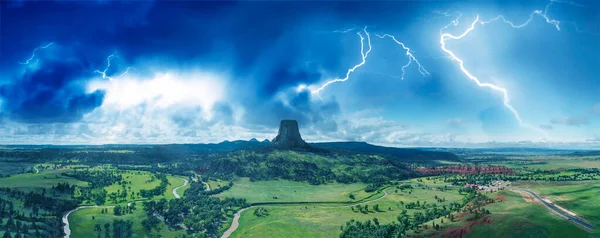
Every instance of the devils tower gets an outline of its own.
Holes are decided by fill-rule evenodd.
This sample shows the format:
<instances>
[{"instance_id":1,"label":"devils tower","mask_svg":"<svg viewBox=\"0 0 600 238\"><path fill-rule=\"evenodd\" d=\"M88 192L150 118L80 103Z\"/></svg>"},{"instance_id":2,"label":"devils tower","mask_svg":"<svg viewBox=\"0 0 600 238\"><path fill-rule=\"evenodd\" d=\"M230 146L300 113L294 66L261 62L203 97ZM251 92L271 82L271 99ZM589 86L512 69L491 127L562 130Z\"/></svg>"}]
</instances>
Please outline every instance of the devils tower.
<instances>
[{"instance_id":1,"label":"devils tower","mask_svg":"<svg viewBox=\"0 0 600 238\"><path fill-rule=\"evenodd\" d=\"M271 145L276 147L289 148L303 148L310 147L301 137L299 130L298 124L296 120L281 120L279 130L277 136L272 140Z\"/></svg>"}]
</instances>

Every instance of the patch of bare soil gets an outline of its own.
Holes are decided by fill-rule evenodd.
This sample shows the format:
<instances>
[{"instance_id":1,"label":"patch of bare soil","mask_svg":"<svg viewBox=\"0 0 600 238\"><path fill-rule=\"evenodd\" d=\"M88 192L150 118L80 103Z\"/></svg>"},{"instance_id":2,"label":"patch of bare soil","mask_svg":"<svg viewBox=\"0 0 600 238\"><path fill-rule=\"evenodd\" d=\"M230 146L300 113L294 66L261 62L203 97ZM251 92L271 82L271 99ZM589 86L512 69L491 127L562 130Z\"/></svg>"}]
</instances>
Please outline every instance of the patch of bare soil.
<instances>
[{"instance_id":1,"label":"patch of bare soil","mask_svg":"<svg viewBox=\"0 0 600 238\"><path fill-rule=\"evenodd\" d=\"M468 234L471 233L473 227L475 226L491 224L493 220L491 217L481 217L481 218L473 220L470 222L462 226L458 227L450 228L446 229L440 234L439 235L444 238L460 238L464 237Z\"/></svg>"},{"instance_id":2,"label":"patch of bare soil","mask_svg":"<svg viewBox=\"0 0 600 238\"><path fill-rule=\"evenodd\" d=\"M502 195L504 194L500 193L494 198L492 199L495 201L500 201L504 202L508 200Z\"/></svg>"},{"instance_id":3,"label":"patch of bare soil","mask_svg":"<svg viewBox=\"0 0 600 238\"><path fill-rule=\"evenodd\" d=\"M514 191L518 193L524 198L524 200L528 203L535 203L536 201L533 197L533 196L525 192L517 190Z\"/></svg>"}]
</instances>

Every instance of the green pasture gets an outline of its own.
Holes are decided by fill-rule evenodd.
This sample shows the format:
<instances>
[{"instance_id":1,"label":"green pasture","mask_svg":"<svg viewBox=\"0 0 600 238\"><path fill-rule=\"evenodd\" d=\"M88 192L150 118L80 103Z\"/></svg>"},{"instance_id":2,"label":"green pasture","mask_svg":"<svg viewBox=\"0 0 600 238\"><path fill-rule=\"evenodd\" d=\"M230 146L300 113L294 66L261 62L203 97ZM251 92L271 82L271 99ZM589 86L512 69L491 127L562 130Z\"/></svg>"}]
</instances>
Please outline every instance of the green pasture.
<instances>
[{"instance_id":1,"label":"green pasture","mask_svg":"<svg viewBox=\"0 0 600 238\"><path fill-rule=\"evenodd\" d=\"M81 209L70 214L69 218L70 228L72 232L71 237L74 238L82 238L95 237L99 233L93 230L96 223L101 225L104 230L104 224L111 223L115 220L119 219L124 220L128 220L133 222L133 237L151 237L141 224L141 222L147 217L143 210L141 202L136 204L137 209L131 214L129 214L118 216L113 215L113 208L108 208L108 213L102 214L101 209L107 207L97 207ZM162 237L177 237L186 233L182 230L169 230L164 223L159 224L160 231L158 234ZM155 231L151 235L157 235ZM101 236L104 237L104 231Z\"/></svg>"},{"instance_id":2,"label":"green pasture","mask_svg":"<svg viewBox=\"0 0 600 238\"><path fill-rule=\"evenodd\" d=\"M33 173L27 173L15 175L8 177L4 178L0 178L0 187L4 187L13 188L25 191L36 191L40 192L44 188L49 189L55 186L59 183L67 182L71 185L76 185L82 187L88 186L88 183L83 181L78 180L71 177L60 175L64 172L68 172L68 170L44 170L37 174Z\"/></svg>"},{"instance_id":3,"label":"green pasture","mask_svg":"<svg viewBox=\"0 0 600 238\"><path fill-rule=\"evenodd\" d=\"M406 203L419 201L420 203L435 204L439 207L461 200L463 196L458 194L457 189L450 189L442 191L429 187L418 187L416 183L411 183L415 188L402 191L393 186L386 189L388 195L382 198L374 196L370 202L364 203L360 206L369 205L368 212L364 213L352 210L351 206L322 204L317 205L261 206L268 210L269 216L256 217L253 213L256 208L247 209L241 216L239 228L233 233L232 237L337 237L340 233L340 227L352 219L364 221L376 218L383 224L396 221L397 217L404 208L400 202ZM422 211L421 208L407 210L407 214L411 215L417 211ZM442 203L438 203L434 196L442 197L447 200ZM379 207L379 211L373 210L376 203Z\"/></svg>"},{"instance_id":4,"label":"green pasture","mask_svg":"<svg viewBox=\"0 0 600 238\"><path fill-rule=\"evenodd\" d=\"M128 194L126 198L118 198L116 205L117 204L124 204L135 201L148 200L148 199L138 195L139 191L143 189L148 190L152 189L160 185L160 180L156 179L152 180L152 175L150 172L142 171L127 171L122 174L123 179L126 183L125 188ZM159 196L154 196L151 200L156 200L164 198L169 199L175 198L173 194L173 189L184 184L183 177L167 175L167 178L169 182L163 194ZM120 183L116 183L104 188L108 194L122 192L123 187ZM185 187L179 188L176 192L182 197L184 193L190 186L189 183ZM116 204L107 196L105 205L111 205ZM94 202L88 201L84 201L83 204L88 205L95 204Z\"/></svg>"},{"instance_id":5,"label":"green pasture","mask_svg":"<svg viewBox=\"0 0 600 238\"><path fill-rule=\"evenodd\" d=\"M531 156L529 157L517 157L518 159L522 159L531 161L540 164L523 164L508 160L504 163L497 163L497 165L501 165L505 166L509 168L517 169L526 167L530 169L552 170L555 169L566 169L589 168L600 168L600 158L581 157L573 156Z\"/></svg>"},{"instance_id":6,"label":"green pasture","mask_svg":"<svg viewBox=\"0 0 600 238\"><path fill-rule=\"evenodd\" d=\"M312 185L304 182L300 182L284 180L275 180L250 182L248 178L240 178L233 182L234 184L232 188L218 195L220 197L229 197L246 198L249 203L262 202L300 202L307 201L314 202L353 201L349 197L351 193L355 196L355 200L359 200L372 194L364 191L366 184L360 183L346 184L334 183L322 185ZM216 188L212 183L210 188Z\"/></svg>"},{"instance_id":7,"label":"green pasture","mask_svg":"<svg viewBox=\"0 0 600 238\"><path fill-rule=\"evenodd\" d=\"M214 181L215 180L211 180L205 183L208 183L211 189L216 189L222 187L223 187L229 184L229 181L218 180Z\"/></svg>"},{"instance_id":8,"label":"green pasture","mask_svg":"<svg viewBox=\"0 0 600 238\"><path fill-rule=\"evenodd\" d=\"M520 238L527 237L590 237L589 233L580 228L576 225L556 215L551 213L551 211L539 204L533 203L528 203L522 198L520 194L509 191L501 191L500 195L506 200L502 202L498 202L485 206L490 212L491 224L478 224L471 227L472 232L467 235L469 237L516 237Z\"/></svg>"},{"instance_id":9,"label":"green pasture","mask_svg":"<svg viewBox=\"0 0 600 238\"><path fill-rule=\"evenodd\" d=\"M556 204L577 214L587 220L596 227L595 235L600 235L600 231L597 230L600 228L600 183L597 181L581 181L549 182L518 182L513 185L534 191L541 196L550 200Z\"/></svg>"}]
</instances>

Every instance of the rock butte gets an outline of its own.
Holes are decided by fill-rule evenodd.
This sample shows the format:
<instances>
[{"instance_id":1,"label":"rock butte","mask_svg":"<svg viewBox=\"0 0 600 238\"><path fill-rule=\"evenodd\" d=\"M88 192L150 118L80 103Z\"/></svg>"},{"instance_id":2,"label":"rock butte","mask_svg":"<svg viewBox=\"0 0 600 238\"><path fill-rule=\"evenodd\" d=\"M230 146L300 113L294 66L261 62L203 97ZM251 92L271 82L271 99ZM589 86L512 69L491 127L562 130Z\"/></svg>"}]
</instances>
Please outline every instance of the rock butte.
<instances>
[{"instance_id":1,"label":"rock butte","mask_svg":"<svg viewBox=\"0 0 600 238\"><path fill-rule=\"evenodd\" d=\"M271 141L271 145L275 147L288 148L308 148L310 147L301 137L299 130L298 124L296 120L281 120L278 135Z\"/></svg>"}]
</instances>

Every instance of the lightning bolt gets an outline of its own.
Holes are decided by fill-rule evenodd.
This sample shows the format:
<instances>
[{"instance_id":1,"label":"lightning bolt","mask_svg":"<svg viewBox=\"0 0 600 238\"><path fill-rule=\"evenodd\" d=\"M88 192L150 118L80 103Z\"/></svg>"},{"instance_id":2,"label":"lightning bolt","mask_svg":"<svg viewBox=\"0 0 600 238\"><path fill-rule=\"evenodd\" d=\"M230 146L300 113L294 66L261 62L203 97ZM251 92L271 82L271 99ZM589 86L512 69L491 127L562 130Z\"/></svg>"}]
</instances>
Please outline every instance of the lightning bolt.
<instances>
[{"instance_id":1,"label":"lightning bolt","mask_svg":"<svg viewBox=\"0 0 600 238\"><path fill-rule=\"evenodd\" d=\"M312 94L317 94L324 89L329 85L333 83L347 81L352 73L358 68L366 63L366 59L371 51L372 48L370 35L368 31L366 26L363 31L366 36L368 44L368 50L365 52L364 42L365 38L361 33L362 32L357 32L361 40L361 49L362 61L358 64L348 70L344 78L338 78L328 81L319 87L311 91ZM416 57L412 54L410 49L403 43L397 40L393 35L387 34L379 35L381 34L376 34L376 36L382 39L387 37L392 39L395 43L401 46L406 52L405 54L408 56L408 63L401 68L402 72L401 78L403 81L405 74L407 66L408 68L414 61L418 66L418 70L424 77L430 74L420 63ZM333 32L346 33L355 29L353 28L345 30L337 30ZM296 90L301 90L307 87L305 86L301 86Z\"/></svg>"},{"instance_id":2,"label":"lightning bolt","mask_svg":"<svg viewBox=\"0 0 600 238\"><path fill-rule=\"evenodd\" d=\"M26 65L30 64L33 59L35 58L36 60L34 63L34 64L38 62L39 62L39 60L36 56L36 54L37 50L41 49L45 49L53 45L55 43L53 42L50 43L44 46L37 47L34 49L30 58L23 62L19 62L19 64Z\"/></svg>"},{"instance_id":3,"label":"lightning bolt","mask_svg":"<svg viewBox=\"0 0 600 238\"><path fill-rule=\"evenodd\" d=\"M332 31L335 33L347 33L351 31L353 31L357 28L354 27L352 28L351 28L343 30L338 30Z\"/></svg>"},{"instance_id":4,"label":"lightning bolt","mask_svg":"<svg viewBox=\"0 0 600 238\"><path fill-rule=\"evenodd\" d=\"M365 34L367 39L368 46L368 50L365 52L364 42L365 38L361 33L361 32L357 32L358 36L360 37L361 47L361 51L362 61L353 67L348 70L345 77L343 78L338 78L331 80L328 81L318 88L310 91L313 94L317 94L317 96L319 92L323 90L329 85L333 83L339 82L343 82L349 79L350 75L358 68L365 64L366 63L366 59L371 51L372 48L371 43L370 35L367 31L367 27L365 27L362 32Z\"/></svg>"},{"instance_id":5,"label":"lightning bolt","mask_svg":"<svg viewBox=\"0 0 600 238\"><path fill-rule=\"evenodd\" d=\"M107 72L111 65L111 59L119 56L116 56L116 53L112 53L114 54L109 55L106 60L107 60L107 64L104 70L102 71L96 70L93 72L99 73L102 77L104 79L109 79L109 81L120 78L128 74L130 70L135 70L135 68L129 67L127 67L125 71L122 74L115 78L112 77L107 75Z\"/></svg>"},{"instance_id":6,"label":"lightning bolt","mask_svg":"<svg viewBox=\"0 0 600 238\"><path fill-rule=\"evenodd\" d=\"M440 29L440 34L442 34L442 32L450 27L459 25L459 22L460 18L464 15L460 12L458 11L449 12L453 9L450 9L445 12L434 11L434 13L447 17L457 16L452 21Z\"/></svg>"},{"instance_id":7,"label":"lightning bolt","mask_svg":"<svg viewBox=\"0 0 600 238\"><path fill-rule=\"evenodd\" d=\"M529 18L523 23L518 25L508 20L502 15L500 15L488 21L481 21L478 14L476 18L470 25L470 27L461 34L456 36L448 33L442 33L440 37L440 42L441 48L453 61L457 61L461 70L468 78L476 83L480 87L490 88L495 91L500 92L503 96L503 103L506 108L510 110L521 126L533 129L537 131L540 131L545 134L546 133L538 128L524 123L517 110L510 104L510 100L507 89L488 83L482 83L478 78L473 75L465 68L463 60L459 58L451 51L446 48L446 41L451 39L454 40L458 40L463 38L475 29L476 24L484 25L496 21L500 20L514 28L521 28L527 26L532 21L534 16L538 15L545 19L547 23L554 25L556 29L560 31L560 21L549 18L547 13L550 6L556 2L565 2L567 1L551 0L549 4L546 5L544 11L538 10L533 11L529 16ZM442 31L455 21L456 23L462 14L451 23L443 28ZM576 3L568 2L575 5Z\"/></svg>"},{"instance_id":8,"label":"lightning bolt","mask_svg":"<svg viewBox=\"0 0 600 238\"><path fill-rule=\"evenodd\" d=\"M401 68L402 72L401 80L402 79L403 81L405 73L405 69L410 66L413 61L418 65L418 69L420 73L424 76L429 75L429 73L419 62L410 51L410 48L406 47L403 43L399 41L392 35L386 34L382 35L376 34L376 36L383 39L383 38L388 37L392 39L395 43L401 46L405 50L409 60L408 63Z\"/></svg>"}]
</instances>

